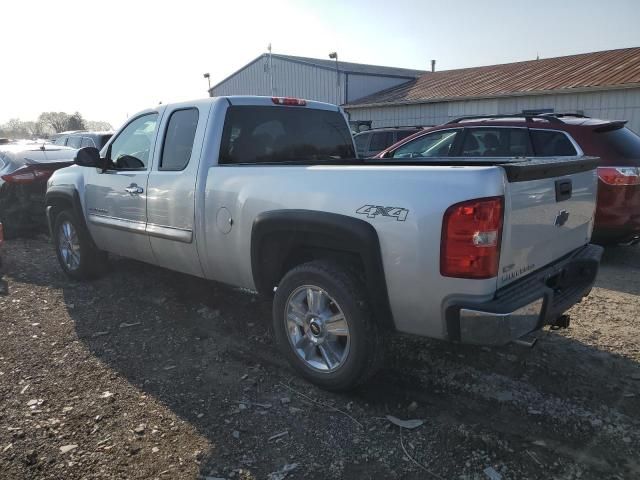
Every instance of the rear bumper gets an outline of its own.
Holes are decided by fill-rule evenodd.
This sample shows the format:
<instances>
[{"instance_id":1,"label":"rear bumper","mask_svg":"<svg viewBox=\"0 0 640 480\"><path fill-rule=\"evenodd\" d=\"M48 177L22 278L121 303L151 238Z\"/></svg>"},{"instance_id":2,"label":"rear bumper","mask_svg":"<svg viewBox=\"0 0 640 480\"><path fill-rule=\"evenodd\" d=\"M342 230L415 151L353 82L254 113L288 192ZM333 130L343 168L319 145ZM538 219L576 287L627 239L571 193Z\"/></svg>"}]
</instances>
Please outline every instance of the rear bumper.
<instances>
[{"instance_id":1,"label":"rear bumper","mask_svg":"<svg viewBox=\"0 0 640 480\"><path fill-rule=\"evenodd\" d=\"M577 250L560 260L532 274L497 291L493 300L482 304L464 303L456 304L447 308L447 320L450 339L466 343L484 345L504 345L546 325L552 324L565 312L589 293L595 281L603 248L590 244Z\"/></svg>"}]
</instances>

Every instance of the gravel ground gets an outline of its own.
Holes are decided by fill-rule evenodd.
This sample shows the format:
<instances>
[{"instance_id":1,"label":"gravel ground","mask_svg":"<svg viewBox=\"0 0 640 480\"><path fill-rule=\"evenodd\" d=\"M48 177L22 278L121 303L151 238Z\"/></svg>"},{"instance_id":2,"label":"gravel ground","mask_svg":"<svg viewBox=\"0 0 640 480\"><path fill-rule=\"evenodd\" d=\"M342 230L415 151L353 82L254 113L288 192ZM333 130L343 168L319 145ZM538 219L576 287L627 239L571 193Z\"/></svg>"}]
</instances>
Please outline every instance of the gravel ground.
<instances>
[{"instance_id":1,"label":"gravel ground","mask_svg":"<svg viewBox=\"0 0 640 480\"><path fill-rule=\"evenodd\" d=\"M6 242L3 253L4 263L0 292L0 473L2 479L45 478L199 479L206 478L283 480L300 478L509 479L640 478L640 247L607 250L597 285L589 298L572 309L572 325L567 331L540 331L538 344L531 349L515 345L498 349L454 345L424 339L395 337L386 367L370 384L351 394L328 394L295 377L274 348L270 324L270 305L249 293L124 259L113 259L111 272L100 280L84 284L69 281L61 274L48 241L41 238ZM424 422L415 429L401 429L387 419L387 415Z\"/></svg>"}]
</instances>

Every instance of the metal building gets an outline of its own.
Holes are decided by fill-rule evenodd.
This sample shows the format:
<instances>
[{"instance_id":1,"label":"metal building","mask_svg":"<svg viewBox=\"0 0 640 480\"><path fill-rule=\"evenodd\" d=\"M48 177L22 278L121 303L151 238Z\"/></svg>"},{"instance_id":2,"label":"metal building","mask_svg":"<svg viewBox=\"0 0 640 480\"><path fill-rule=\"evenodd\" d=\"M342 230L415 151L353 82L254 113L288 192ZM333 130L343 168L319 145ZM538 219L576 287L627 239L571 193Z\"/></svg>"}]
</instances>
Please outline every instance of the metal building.
<instances>
[{"instance_id":1,"label":"metal building","mask_svg":"<svg viewBox=\"0 0 640 480\"><path fill-rule=\"evenodd\" d=\"M210 90L210 96L233 95L249 95L288 96L339 104L351 102L380 91L412 81L422 75L425 71L353 63L276 54L263 54L214 86Z\"/></svg>"},{"instance_id":2,"label":"metal building","mask_svg":"<svg viewBox=\"0 0 640 480\"><path fill-rule=\"evenodd\" d=\"M454 118L469 115L568 112L577 112L597 118L627 120L630 128L640 133L640 47L614 50L499 65L425 73L420 78L348 103L344 106L352 121L372 121L372 127L406 125L437 125Z\"/></svg>"}]
</instances>

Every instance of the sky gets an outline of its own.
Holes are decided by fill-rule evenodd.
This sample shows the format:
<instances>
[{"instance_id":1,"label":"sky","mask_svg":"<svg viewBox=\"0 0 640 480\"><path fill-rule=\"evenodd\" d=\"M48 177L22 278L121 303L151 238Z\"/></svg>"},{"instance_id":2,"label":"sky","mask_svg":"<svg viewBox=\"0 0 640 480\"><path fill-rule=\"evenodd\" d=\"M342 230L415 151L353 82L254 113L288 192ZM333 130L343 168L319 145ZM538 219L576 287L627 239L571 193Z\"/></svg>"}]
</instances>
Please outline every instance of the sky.
<instances>
[{"instance_id":1,"label":"sky","mask_svg":"<svg viewBox=\"0 0 640 480\"><path fill-rule=\"evenodd\" d=\"M213 85L266 51L270 42L275 53L324 58L333 50L344 61L429 70L431 59L437 59L436 70L495 64L603 50L640 46L640 2L636 0L482 0L433 1L429 0L328 0L210 1L83 0L3 1L0 22L0 124L12 118L35 120L41 111L81 112L86 119L108 121L116 128L135 112L158 104L207 97L207 83L202 74L209 71Z\"/></svg>"}]
</instances>

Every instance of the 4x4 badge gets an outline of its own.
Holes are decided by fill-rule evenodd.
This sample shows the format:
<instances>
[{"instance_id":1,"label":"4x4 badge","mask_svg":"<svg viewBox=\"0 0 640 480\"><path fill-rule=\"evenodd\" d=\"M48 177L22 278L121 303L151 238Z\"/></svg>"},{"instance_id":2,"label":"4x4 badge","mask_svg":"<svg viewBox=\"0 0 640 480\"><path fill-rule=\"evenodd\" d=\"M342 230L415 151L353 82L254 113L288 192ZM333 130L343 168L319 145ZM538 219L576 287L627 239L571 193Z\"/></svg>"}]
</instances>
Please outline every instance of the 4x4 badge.
<instances>
[{"instance_id":1,"label":"4x4 badge","mask_svg":"<svg viewBox=\"0 0 640 480\"><path fill-rule=\"evenodd\" d=\"M389 207L370 205L365 205L356 210L357 215L358 214L366 215L369 218L374 218L379 215L395 218L398 221L405 221L408 215L409 211L408 209L397 207Z\"/></svg>"}]
</instances>

